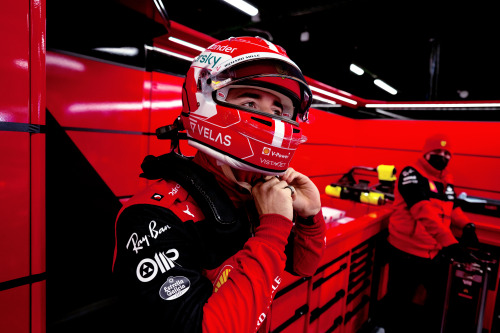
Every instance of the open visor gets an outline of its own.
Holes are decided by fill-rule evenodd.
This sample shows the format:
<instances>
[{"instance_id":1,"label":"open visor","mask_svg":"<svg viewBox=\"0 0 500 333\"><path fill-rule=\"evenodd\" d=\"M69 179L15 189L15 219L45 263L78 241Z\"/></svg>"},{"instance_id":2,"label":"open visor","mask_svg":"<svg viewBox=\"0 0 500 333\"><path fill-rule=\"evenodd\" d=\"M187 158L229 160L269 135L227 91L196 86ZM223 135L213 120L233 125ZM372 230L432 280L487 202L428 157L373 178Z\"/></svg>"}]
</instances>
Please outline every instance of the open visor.
<instances>
[{"instance_id":1,"label":"open visor","mask_svg":"<svg viewBox=\"0 0 500 333\"><path fill-rule=\"evenodd\" d=\"M249 61L229 68L214 75L208 74L205 81L202 78L202 89L203 93L212 93L214 101L220 104L252 112L260 113L258 110L246 108L239 105L232 105L225 100L230 88L252 88L261 90L275 94L280 99L283 111L279 115L275 114L264 114L272 117L294 122L296 121L297 115L302 120L307 120L307 112L312 101L312 94L301 72L295 67L287 63L281 61L265 59L267 60Z\"/></svg>"}]
</instances>

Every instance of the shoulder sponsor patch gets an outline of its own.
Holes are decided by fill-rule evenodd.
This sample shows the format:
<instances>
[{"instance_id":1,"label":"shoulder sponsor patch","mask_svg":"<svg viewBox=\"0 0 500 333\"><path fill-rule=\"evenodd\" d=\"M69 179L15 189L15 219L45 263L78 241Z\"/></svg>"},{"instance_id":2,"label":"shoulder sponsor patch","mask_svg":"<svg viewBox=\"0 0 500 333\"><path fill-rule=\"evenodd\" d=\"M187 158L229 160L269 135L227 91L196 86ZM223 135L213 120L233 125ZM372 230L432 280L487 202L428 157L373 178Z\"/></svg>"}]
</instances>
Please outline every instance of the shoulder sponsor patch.
<instances>
[{"instance_id":1,"label":"shoulder sponsor patch","mask_svg":"<svg viewBox=\"0 0 500 333\"><path fill-rule=\"evenodd\" d=\"M226 265L220 270L219 274L213 284L213 291L214 293L218 291L221 286L227 281L229 273L230 273L233 268L231 265Z\"/></svg>"},{"instance_id":2,"label":"shoulder sponsor patch","mask_svg":"<svg viewBox=\"0 0 500 333\"><path fill-rule=\"evenodd\" d=\"M160 297L165 300L172 300L176 299L180 297L188 291L190 287L190 281L186 277L180 276L171 276L167 278L167 280L161 287L159 291Z\"/></svg>"}]
</instances>

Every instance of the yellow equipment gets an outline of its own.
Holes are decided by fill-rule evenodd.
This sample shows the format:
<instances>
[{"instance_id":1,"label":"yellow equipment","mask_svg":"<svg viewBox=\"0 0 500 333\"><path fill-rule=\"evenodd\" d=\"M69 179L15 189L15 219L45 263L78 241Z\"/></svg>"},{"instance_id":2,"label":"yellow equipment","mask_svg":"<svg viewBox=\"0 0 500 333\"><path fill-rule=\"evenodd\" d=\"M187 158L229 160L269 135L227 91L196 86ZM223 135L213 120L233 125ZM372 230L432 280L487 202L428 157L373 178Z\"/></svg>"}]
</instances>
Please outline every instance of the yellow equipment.
<instances>
[{"instance_id":1,"label":"yellow equipment","mask_svg":"<svg viewBox=\"0 0 500 333\"><path fill-rule=\"evenodd\" d=\"M394 165L379 165L377 168L358 166L353 167L336 182L326 186L325 193L330 196L342 199L346 199L373 205L383 205L388 200L394 201L394 189L396 178L396 169ZM370 181L365 179L360 179L362 176L374 178L376 173L378 182L370 186Z\"/></svg>"}]
</instances>

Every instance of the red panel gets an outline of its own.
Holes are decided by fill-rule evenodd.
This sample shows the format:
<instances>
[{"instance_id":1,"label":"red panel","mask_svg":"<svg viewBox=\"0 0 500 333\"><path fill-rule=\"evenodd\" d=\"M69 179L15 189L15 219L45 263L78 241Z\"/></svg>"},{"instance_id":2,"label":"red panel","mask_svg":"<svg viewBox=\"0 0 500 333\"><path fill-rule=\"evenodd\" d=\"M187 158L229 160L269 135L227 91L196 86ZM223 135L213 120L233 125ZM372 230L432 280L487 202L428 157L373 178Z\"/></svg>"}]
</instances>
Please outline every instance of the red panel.
<instances>
[{"instance_id":1,"label":"red panel","mask_svg":"<svg viewBox=\"0 0 500 333\"><path fill-rule=\"evenodd\" d=\"M310 123L301 125L305 135L309 138L308 142L339 145L355 148L364 147L372 147L420 152L425 139L430 135L439 132L443 132L448 134L456 152L462 154L486 155L500 156L497 131L500 127L499 122L431 121L416 121L380 119L376 120L358 120L344 117L313 109L310 115ZM391 152L381 152L385 155Z\"/></svg>"},{"instance_id":2,"label":"red panel","mask_svg":"<svg viewBox=\"0 0 500 333\"><path fill-rule=\"evenodd\" d=\"M11 333L30 333L30 297L29 293L30 291L29 286L22 286L17 288L9 289L0 292L0 332Z\"/></svg>"},{"instance_id":3,"label":"red panel","mask_svg":"<svg viewBox=\"0 0 500 333\"><path fill-rule=\"evenodd\" d=\"M154 133L157 128L167 125L172 124L175 119L180 115L182 108L182 85L184 81L184 78L155 72L152 74L151 93L151 125L150 132Z\"/></svg>"},{"instance_id":4,"label":"red panel","mask_svg":"<svg viewBox=\"0 0 500 333\"><path fill-rule=\"evenodd\" d=\"M495 176L500 168L500 157L487 157L465 156L458 155L453 157L450 161L449 167L454 176L457 188L456 192L459 193L463 191L471 195L475 195L470 192L470 188L489 190L489 193L478 193L477 195L499 200L500 198L500 177ZM490 153L494 153L493 149Z\"/></svg>"},{"instance_id":5,"label":"red panel","mask_svg":"<svg viewBox=\"0 0 500 333\"><path fill-rule=\"evenodd\" d=\"M333 305L330 307L317 319L318 323L318 332L326 332L334 323L335 319L343 314L347 293L348 269L345 265L343 271L325 281L321 286L319 292L319 307L324 309L328 302L335 298L338 292L345 292L344 296ZM346 263L346 259L344 259L331 266L324 272L323 277L327 277L341 268Z\"/></svg>"},{"instance_id":6,"label":"red panel","mask_svg":"<svg viewBox=\"0 0 500 333\"><path fill-rule=\"evenodd\" d=\"M149 153L156 156L164 154L170 152L170 140L158 140L154 135L150 139L150 149ZM180 140L180 149L182 154L186 156L194 156L197 150L189 145L186 140Z\"/></svg>"},{"instance_id":7,"label":"red panel","mask_svg":"<svg viewBox=\"0 0 500 333\"><path fill-rule=\"evenodd\" d=\"M144 186L145 180L138 177L142 171L140 166L144 158L147 154L147 143L148 137L144 135L114 134L73 131L66 131L70 137L101 177L110 188L116 196L127 196L135 193Z\"/></svg>"},{"instance_id":8,"label":"red panel","mask_svg":"<svg viewBox=\"0 0 500 333\"><path fill-rule=\"evenodd\" d=\"M0 121L27 123L29 114L29 48L30 42L28 13L29 13L29 1L12 1L7 4L3 4L0 13L0 39L3 46L0 55L0 71L1 75L0 86Z\"/></svg>"},{"instance_id":9,"label":"red panel","mask_svg":"<svg viewBox=\"0 0 500 333\"><path fill-rule=\"evenodd\" d=\"M5 132L0 132L0 151L2 155L2 163L0 163L0 201L3 208L0 212L1 229L0 236L0 282L23 277L29 275L30 235L30 190L29 186L30 170L29 133Z\"/></svg>"},{"instance_id":10,"label":"red panel","mask_svg":"<svg viewBox=\"0 0 500 333\"><path fill-rule=\"evenodd\" d=\"M499 199L500 178L495 176L500 166L500 148L497 134L500 127L498 122L407 121L399 120L356 120L312 109L310 123L301 125L309 140L299 147L292 163L294 168L309 175L318 187L321 193L324 193L325 186L335 182L353 166L364 166L375 167L381 164L395 165L398 172L405 166L413 163L419 158L424 141L431 134L438 132L447 133L454 148L454 154L449 167L454 176L458 194L464 191L470 195Z\"/></svg>"},{"instance_id":11,"label":"red panel","mask_svg":"<svg viewBox=\"0 0 500 333\"><path fill-rule=\"evenodd\" d=\"M31 333L46 333L46 281L31 284Z\"/></svg>"},{"instance_id":12,"label":"red panel","mask_svg":"<svg viewBox=\"0 0 500 333\"><path fill-rule=\"evenodd\" d=\"M52 52L48 52L46 61L47 65L47 107L62 126L98 129L126 131L147 132L149 127L149 94L145 93L150 88L144 86L144 80L149 74L143 71L120 66Z\"/></svg>"},{"instance_id":13,"label":"red panel","mask_svg":"<svg viewBox=\"0 0 500 333\"><path fill-rule=\"evenodd\" d=\"M275 330L295 315L297 310L308 303L308 282L303 282L274 300L272 304L272 311L270 327L272 332ZM287 333L304 332L306 315L304 314L292 322L281 331L279 332L289 332ZM285 272L283 275L283 280L279 287L277 292L300 279Z\"/></svg>"},{"instance_id":14,"label":"red panel","mask_svg":"<svg viewBox=\"0 0 500 333\"><path fill-rule=\"evenodd\" d=\"M31 111L30 124L45 124L45 98L46 92L45 87L46 83L45 68L46 44L45 21L45 1L31 0L30 5L31 48L30 49L30 77L31 99Z\"/></svg>"},{"instance_id":15,"label":"red panel","mask_svg":"<svg viewBox=\"0 0 500 333\"><path fill-rule=\"evenodd\" d=\"M31 172L31 205L30 209L31 223L31 274L39 274L45 272L46 268L45 207L45 133L30 134ZM45 9L45 1L30 0L30 40L31 44L30 49L30 124L45 125L46 104L45 106L46 86L45 63L46 52ZM46 333L46 283L42 281L31 285L31 308L27 305L22 309L31 309L30 326L30 333Z\"/></svg>"},{"instance_id":16,"label":"red panel","mask_svg":"<svg viewBox=\"0 0 500 333\"><path fill-rule=\"evenodd\" d=\"M481 243L491 244L495 246L500 247L500 219L495 217L469 213L466 212L466 214L476 225L476 232L479 239ZM461 230L455 230L455 235L461 235Z\"/></svg>"},{"instance_id":17,"label":"red panel","mask_svg":"<svg viewBox=\"0 0 500 333\"><path fill-rule=\"evenodd\" d=\"M31 143L31 274L37 274L45 272L46 268L46 255L45 222L46 211L45 190L45 134L39 133L30 135Z\"/></svg>"},{"instance_id":18,"label":"red panel","mask_svg":"<svg viewBox=\"0 0 500 333\"><path fill-rule=\"evenodd\" d=\"M361 294L357 301L353 301L348 307L348 311L353 311L354 314L346 324L345 322L344 331L347 332L357 332L368 319L369 303L362 305L361 300L362 297ZM355 310L355 306L360 306L360 310Z\"/></svg>"},{"instance_id":19,"label":"red panel","mask_svg":"<svg viewBox=\"0 0 500 333\"><path fill-rule=\"evenodd\" d=\"M180 77L154 72L152 76L153 78L151 86L151 125L150 132L155 133L156 129L163 126L172 124L182 111L182 85L185 79ZM156 156L167 153L170 149L170 140L159 140L153 135L150 141L150 149L149 153ZM196 149L188 145L185 141L181 141L180 145L181 149L181 153L188 156L192 156L196 153Z\"/></svg>"}]
</instances>

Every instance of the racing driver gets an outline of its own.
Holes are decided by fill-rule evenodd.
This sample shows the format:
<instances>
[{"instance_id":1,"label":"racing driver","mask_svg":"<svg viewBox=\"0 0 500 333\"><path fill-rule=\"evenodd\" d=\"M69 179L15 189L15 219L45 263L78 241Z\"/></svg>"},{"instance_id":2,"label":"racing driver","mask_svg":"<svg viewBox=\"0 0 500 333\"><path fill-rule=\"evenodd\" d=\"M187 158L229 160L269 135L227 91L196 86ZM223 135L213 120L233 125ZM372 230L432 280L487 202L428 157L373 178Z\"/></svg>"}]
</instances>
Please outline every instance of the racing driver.
<instances>
[{"instance_id":1,"label":"racing driver","mask_svg":"<svg viewBox=\"0 0 500 333\"><path fill-rule=\"evenodd\" d=\"M297 147L306 140L299 126L299 121L306 121L312 95L301 71L281 47L259 37L232 37L212 45L194 59L185 79L182 96L183 108L175 123L157 130L157 137L171 139L171 152L160 156L147 156L142 165L143 177L151 180L150 185L125 203L117 217L115 231L116 238L113 271L123 311L118 319L129 332L269 332L268 319L270 306L285 275L313 276L324 251L325 224L321 211L320 195L316 186L308 177L288 166ZM196 150L194 158L181 155L178 143L183 134Z\"/></svg>"}]
</instances>

